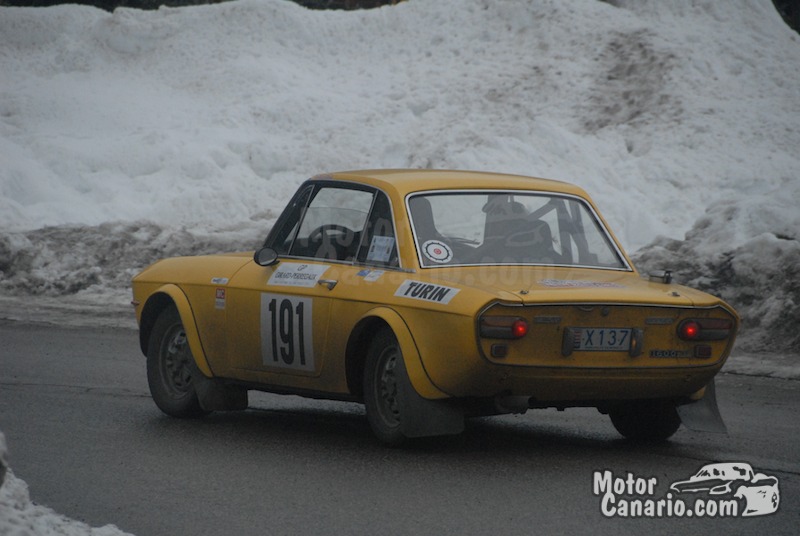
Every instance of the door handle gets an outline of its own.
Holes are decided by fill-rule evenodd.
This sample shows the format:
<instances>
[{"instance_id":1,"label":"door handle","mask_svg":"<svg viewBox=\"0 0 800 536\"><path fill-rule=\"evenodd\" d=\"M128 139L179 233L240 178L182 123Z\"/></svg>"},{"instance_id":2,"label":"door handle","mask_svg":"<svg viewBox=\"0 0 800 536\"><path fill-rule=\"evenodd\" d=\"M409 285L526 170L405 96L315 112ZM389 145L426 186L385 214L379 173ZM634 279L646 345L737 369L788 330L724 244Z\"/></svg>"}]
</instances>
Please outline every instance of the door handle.
<instances>
[{"instance_id":1,"label":"door handle","mask_svg":"<svg viewBox=\"0 0 800 536\"><path fill-rule=\"evenodd\" d=\"M321 279L316 282L320 285L326 286L329 290L333 290L333 288L337 285L338 281L334 280Z\"/></svg>"}]
</instances>

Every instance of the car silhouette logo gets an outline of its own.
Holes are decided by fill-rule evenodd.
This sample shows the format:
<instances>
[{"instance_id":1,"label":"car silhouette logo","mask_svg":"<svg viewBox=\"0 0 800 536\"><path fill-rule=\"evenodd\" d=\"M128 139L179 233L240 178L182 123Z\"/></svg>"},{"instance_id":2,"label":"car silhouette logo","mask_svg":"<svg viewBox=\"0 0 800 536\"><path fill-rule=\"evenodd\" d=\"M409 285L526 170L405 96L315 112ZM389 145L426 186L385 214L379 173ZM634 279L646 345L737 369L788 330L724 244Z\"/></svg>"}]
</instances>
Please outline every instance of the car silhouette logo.
<instances>
[{"instance_id":1,"label":"car silhouette logo","mask_svg":"<svg viewBox=\"0 0 800 536\"><path fill-rule=\"evenodd\" d=\"M693 493L706 492L710 495L728 495L732 494L734 498L739 499L744 508L741 516L755 516L771 514L777 511L780 503L780 495L778 479L773 476L768 476L761 473L755 473L750 465L746 463L716 463L703 466L698 472L687 480L675 482L670 486L671 490L677 493Z\"/></svg>"}]
</instances>

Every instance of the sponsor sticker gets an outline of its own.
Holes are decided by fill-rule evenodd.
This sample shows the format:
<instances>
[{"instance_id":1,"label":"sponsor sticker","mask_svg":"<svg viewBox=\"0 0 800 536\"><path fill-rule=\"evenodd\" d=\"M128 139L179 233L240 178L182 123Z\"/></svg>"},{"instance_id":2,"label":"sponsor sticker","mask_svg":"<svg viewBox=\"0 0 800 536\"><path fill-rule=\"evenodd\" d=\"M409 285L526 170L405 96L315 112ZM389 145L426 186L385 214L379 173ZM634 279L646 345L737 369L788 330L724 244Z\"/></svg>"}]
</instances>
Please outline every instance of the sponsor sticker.
<instances>
[{"instance_id":1,"label":"sponsor sticker","mask_svg":"<svg viewBox=\"0 0 800 536\"><path fill-rule=\"evenodd\" d=\"M357 275L361 277L366 281L371 282L377 281L386 271L380 270L375 270L365 269L358 272Z\"/></svg>"},{"instance_id":2,"label":"sponsor sticker","mask_svg":"<svg viewBox=\"0 0 800 536\"><path fill-rule=\"evenodd\" d=\"M396 291L394 295L396 296L443 304L448 304L452 299L461 290L456 288L410 280L405 280Z\"/></svg>"},{"instance_id":3,"label":"sponsor sticker","mask_svg":"<svg viewBox=\"0 0 800 536\"><path fill-rule=\"evenodd\" d=\"M281 263L273 273L268 282L269 285L274 285L294 287L314 287L321 276L329 267L329 265L324 265L293 263Z\"/></svg>"},{"instance_id":4,"label":"sponsor sticker","mask_svg":"<svg viewBox=\"0 0 800 536\"><path fill-rule=\"evenodd\" d=\"M226 305L226 289L222 288L216 288L215 293L215 308L219 310L224 310Z\"/></svg>"},{"instance_id":5,"label":"sponsor sticker","mask_svg":"<svg viewBox=\"0 0 800 536\"><path fill-rule=\"evenodd\" d=\"M627 471L622 477L609 470L594 471L592 479L592 493L600 499L600 511L603 516L609 518L711 518L760 516L776 513L780 504L780 491L777 477L755 472L749 463L734 462L709 464L700 468L697 473L687 479L672 482L669 486L669 491L664 495L657 494L658 476L640 476Z\"/></svg>"},{"instance_id":6,"label":"sponsor sticker","mask_svg":"<svg viewBox=\"0 0 800 536\"><path fill-rule=\"evenodd\" d=\"M422 246L422 251L426 258L427 258L433 262L442 264L450 262L453 257L453 253L449 246L443 242L436 240L428 240Z\"/></svg>"},{"instance_id":7,"label":"sponsor sticker","mask_svg":"<svg viewBox=\"0 0 800 536\"><path fill-rule=\"evenodd\" d=\"M229 281L229 279L227 278L219 277L215 277L211 279L211 283L214 285L227 285Z\"/></svg>"}]
</instances>

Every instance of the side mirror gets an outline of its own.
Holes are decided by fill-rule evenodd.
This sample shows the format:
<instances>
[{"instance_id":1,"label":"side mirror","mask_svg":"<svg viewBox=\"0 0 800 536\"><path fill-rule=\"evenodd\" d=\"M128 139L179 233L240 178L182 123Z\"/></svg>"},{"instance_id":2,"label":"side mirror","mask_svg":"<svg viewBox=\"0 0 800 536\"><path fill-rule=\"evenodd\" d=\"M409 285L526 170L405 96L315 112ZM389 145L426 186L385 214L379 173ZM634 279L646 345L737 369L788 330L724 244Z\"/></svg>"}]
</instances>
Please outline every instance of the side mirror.
<instances>
[{"instance_id":1,"label":"side mirror","mask_svg":"<svg viewBox=\"0 0 800 536\"><path fill-rule=\"evenodd\" d=\"M649 280L652 282L658 282L666 284L670 284L673 280L673 276L672 271L668 270L660 270L662 271L651 272L649 275Z\"/></svg>"},{"instance_id":2,"label":"side mirror","mask_svg":"<svg viewBox=\"0 0 800 536\"><path fill-rule=\"evenodd\" d=\"M266 267L274 265L278 262L278 254L273 248L269 247L264 247L254 252L254 259L255 263L262 267Z\"/></svg>"}]
</instances>

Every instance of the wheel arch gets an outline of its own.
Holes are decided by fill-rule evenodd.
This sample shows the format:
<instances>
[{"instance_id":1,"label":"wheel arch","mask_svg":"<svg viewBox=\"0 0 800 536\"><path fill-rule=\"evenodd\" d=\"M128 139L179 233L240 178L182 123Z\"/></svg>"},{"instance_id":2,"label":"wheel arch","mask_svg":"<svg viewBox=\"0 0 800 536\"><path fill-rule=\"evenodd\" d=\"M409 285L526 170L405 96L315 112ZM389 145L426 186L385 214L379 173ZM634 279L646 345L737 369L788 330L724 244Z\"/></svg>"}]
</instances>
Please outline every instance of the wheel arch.
<instances>
[{"instance_id":1,"label":"wheel arch","mask_svg":"<svg viewBox=\"0 0 800 536\"><path fill-rule=\"evenodd\" d=\"M139 342L142 353L147 355L149 340L156 320L163 310L171 306L176 308L183 324L192 354L199 370L207 377L214 377L206 358L192 309L189 300L179 287L172 284L168 284L161 287L150 295L143 307L139 323Z\"/></svg>"},{"instance_id":2,"label":"wheel arch","mask_svg":"<svg viewBox=\"0 0 800 536\"><path fill-rule=\"evenodd\" d=\"M396 311L382 306L369 311L357 322L350 336L346 347L345 366L347 385L350 393L361 399L363 395L363 379L367 350L372 339L379 330L386 328L391 330L399 343L408 375L412 385L417 393L425 399L442 399L450 397L433 384L426 372L416 343L406 323Z\"/></svg>"}]
</instances>

